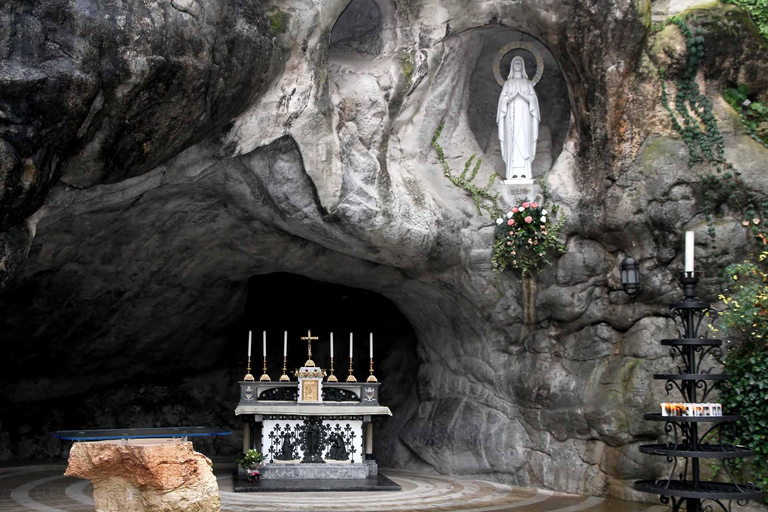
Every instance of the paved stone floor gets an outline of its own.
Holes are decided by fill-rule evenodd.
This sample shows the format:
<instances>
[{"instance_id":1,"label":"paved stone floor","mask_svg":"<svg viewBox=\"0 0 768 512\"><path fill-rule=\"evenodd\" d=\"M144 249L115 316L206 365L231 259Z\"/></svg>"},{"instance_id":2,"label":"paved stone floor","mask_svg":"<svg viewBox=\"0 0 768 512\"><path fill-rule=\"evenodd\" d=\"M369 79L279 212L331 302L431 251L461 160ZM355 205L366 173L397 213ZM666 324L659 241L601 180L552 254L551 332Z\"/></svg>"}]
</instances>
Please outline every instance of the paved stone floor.
<instances>
[{"instance_id":1,"label":"paved stone floor","mask_svg":"<svg viewBox=\"0 0 768 512\"><path fill-rule=\"evenodd\" d=\"M303 493L233 493L230 471L217 472L222 499L222 511L340 511L403 511L446 511L501 512L513 510L517 512L658 512L670 510L659 505L644 504L562 494L539 490L515 488L489 482L403 472L386 471L386 475L404 487L401 492L355 493L325 493L314 495ZM89 481L63 476L64 465L37 465L32 466L0 468L0 512L31 510L41 512L72 511L93 511L92 488Z\"/></svg>"}]
</instances>

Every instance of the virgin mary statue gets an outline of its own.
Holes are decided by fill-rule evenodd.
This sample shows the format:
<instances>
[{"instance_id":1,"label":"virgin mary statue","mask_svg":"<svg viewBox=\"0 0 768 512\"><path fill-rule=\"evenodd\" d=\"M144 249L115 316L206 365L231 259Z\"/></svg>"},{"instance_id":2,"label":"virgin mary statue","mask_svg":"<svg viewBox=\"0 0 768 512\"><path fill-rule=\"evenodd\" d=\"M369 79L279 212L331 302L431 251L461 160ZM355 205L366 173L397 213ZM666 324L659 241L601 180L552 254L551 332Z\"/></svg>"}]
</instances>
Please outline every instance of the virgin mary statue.
<instances>
[{"instance_id":1,"label":"virgin mary statue","mask_svg":"<svg viewBox=\"0 0 768 512\"><path fill-rule=\"evenodd\" d=\"M539 103L532 83L528 78L525 68L524 61L521 56L515 56L512 61L508 78L504 84L498 105L496 120L498 127L498 135L501 145L502 157L506 165L506 179L532 179L531 165L536 153L540 116Z\"/></svg>"}]
</instances>

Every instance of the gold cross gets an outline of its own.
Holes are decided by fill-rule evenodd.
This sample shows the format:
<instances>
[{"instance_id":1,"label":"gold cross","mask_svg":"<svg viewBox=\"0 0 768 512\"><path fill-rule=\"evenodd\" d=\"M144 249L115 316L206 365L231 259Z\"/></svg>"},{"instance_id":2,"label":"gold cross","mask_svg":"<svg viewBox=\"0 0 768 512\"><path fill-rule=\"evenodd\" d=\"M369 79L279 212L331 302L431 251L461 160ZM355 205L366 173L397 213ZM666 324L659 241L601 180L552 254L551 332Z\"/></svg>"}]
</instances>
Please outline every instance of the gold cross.
<instances>
[{"instance_id":1,"label":"gold cross","mask_svg":"<svg viewBox=\"0 0 768 512\"><path fill-rule=\"evenodd\" d=\"M314 367L315 363L312 361L311 342L320 338L311 336L311 330L308 330L308 334L306 337L302 337L299 339L307 341L308 345L308 359L305 364L306 367Z\"/></svg>"}]
</instances>

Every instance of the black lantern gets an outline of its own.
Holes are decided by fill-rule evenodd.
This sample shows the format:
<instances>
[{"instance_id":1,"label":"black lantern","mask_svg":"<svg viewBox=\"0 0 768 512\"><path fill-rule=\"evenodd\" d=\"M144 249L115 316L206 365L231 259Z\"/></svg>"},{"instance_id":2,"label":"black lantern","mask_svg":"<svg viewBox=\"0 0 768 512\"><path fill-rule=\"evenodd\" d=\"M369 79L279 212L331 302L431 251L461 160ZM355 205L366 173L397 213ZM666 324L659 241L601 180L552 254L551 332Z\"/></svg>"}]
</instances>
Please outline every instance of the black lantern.
<instances>
[{"instance_id":1,"label":"black lantern","mask_svg":"<svg viewBox=\"0 0 768 512\"><path fill-rule=\"evenodd\" d=\"M621 281L623 290L630 296L633 296L637 294L641 288L640 279L639 265L631 256L627 256L621 263Z\"/></svg>"}]
</instances>

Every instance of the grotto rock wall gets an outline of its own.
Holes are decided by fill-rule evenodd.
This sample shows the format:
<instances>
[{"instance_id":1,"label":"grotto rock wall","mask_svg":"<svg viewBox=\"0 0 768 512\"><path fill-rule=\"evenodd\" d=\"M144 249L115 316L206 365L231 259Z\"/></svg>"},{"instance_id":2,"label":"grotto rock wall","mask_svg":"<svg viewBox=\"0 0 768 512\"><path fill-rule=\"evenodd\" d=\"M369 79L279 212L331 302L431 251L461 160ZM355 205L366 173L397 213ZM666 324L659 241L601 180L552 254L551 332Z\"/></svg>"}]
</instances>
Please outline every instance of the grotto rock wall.
<instances>
[{"instance_id":1,"label":"grotto rock wall","mask_svg":"<svg viewBox=\"0 0 768 512\"><path fill-rule=\"evenodd\" d=\"M59 157L60 171L50 167L47 187L30 187L37 200L13 204L2 235L6 273L13 273L0 298L7 367L0 390L4 411L55 398L75 400L165 375L232 375L211 367L218 354L228 346L222 332L240 317L250 276L280 271L379 292L394 303L412 325L418 342L416 385L399 400L375 450L384 465L479 476L513 484L639 499L627 485L633 479L658 475L656 462L639 454L639 443L657 438L657 426L641 421L642 413L657 409L663 390L650 379L654 372L670 367L656 340L675 334L667 305L679 295L673 272L681 268L681 233L686 229L697 231L698 265L708 270L701 294L710 299L717 297L717 271L749 251L749 240L738 219L723 206L718 213L718 238L707 240L704 210L695 193L700 167L688 168L688 149L674 132L660 101L659 66L674 78L685 67L685 40L674 26L652 31L651 18L666 15L647 2L375 1L379 14L367 14L345 0L282 0L242 13L245 3L183 3L184 10L223 13L209 30L237 27L226 32L236 40L218 58L206 38L177 52L211 51L217 66L182 82L196 92L229 71L238 77L218 108L188 107L164 90L136 85L138 98L167 123L154 124L152 150L139 158L135 136L130 144L111 132L100 139L98 127L123 122L133 134L143 129L139 119L124 118L126 110L101 108L89 118L99 88L73 96L84 105L76 114L62 114L75 134L40 150ZM570 123L557 129L566 136L545 180L551 199L562 205L568 221L562 233L567 252L535 278L535 294L524 295L519 274L496 275L489 269L494 221L479 215L469 197L444 178L430 142L441 122L444 126L440 141L454 170L472 154L483 154L469 120L472 73L490 73L476 65L483 57L484 41L516 29L546 46L557 63L566 91L555 100L569 103ZM744 135L734 114L720 96L724 84L745 81L761 89L768 53L765 42L754 37L750 23L736 8L710 5L698 11L711 54L699 79L715 107L731 160L762 192L768 191L761 173L767 152ZM629 252L642 263L643 293L631 302L619 288L618 263ZM18 444L27 440L25 455L45 456L45 449L35 450L29 432L10 432L10 456L20 456ZM178 10L179 1L165 7L179 24L212 19ZM18 169L21 143L12 141L9 169ZM197 412L180 404L174 417L188 422ZM32 64L6 57L4 64L33 72ZM484 183L496 171L486 163L477 181ZM87 121L88 141L76 142L77 130ZM105 161L88 157L95 140ZM382 365L396 365L400 352L389 353ZM524 315L524 300L532 303L535 318ZM40 120L40 130L54 128L55 120ZM200 402L221 400L212 389ZM2 174L8 184L19 171Z\"/></svg>"}]
</instances>

